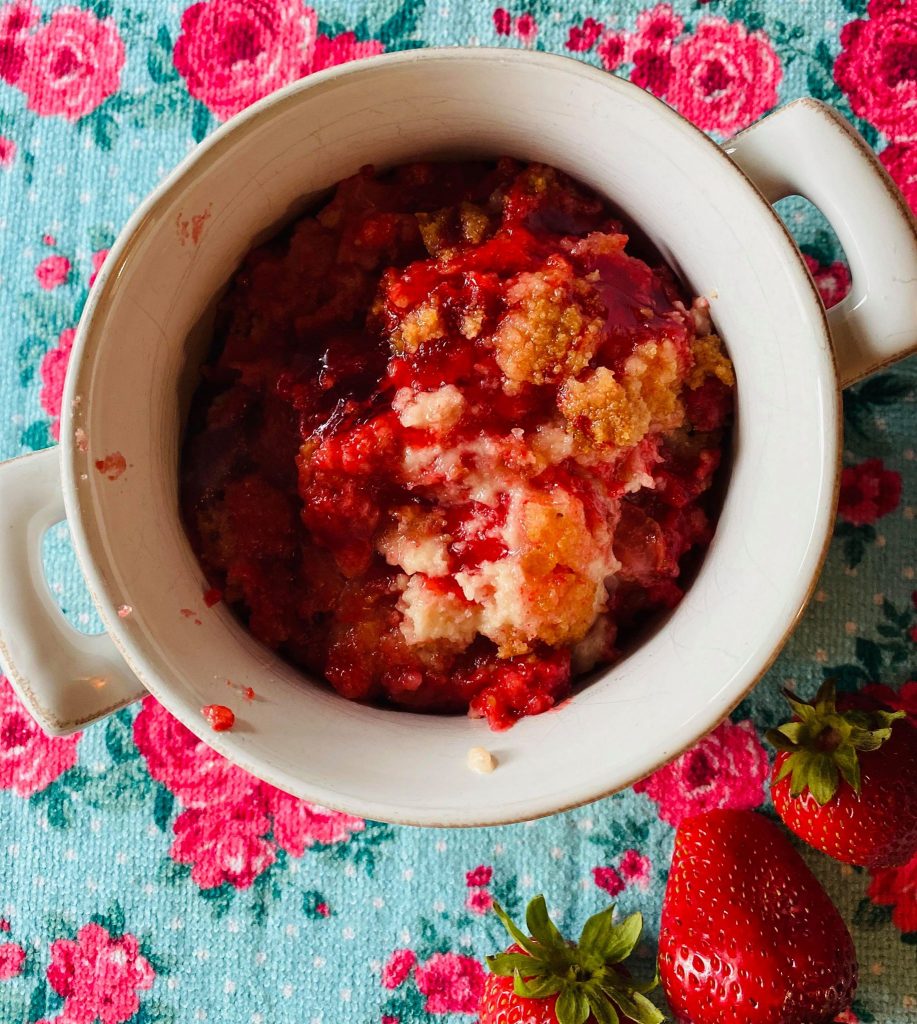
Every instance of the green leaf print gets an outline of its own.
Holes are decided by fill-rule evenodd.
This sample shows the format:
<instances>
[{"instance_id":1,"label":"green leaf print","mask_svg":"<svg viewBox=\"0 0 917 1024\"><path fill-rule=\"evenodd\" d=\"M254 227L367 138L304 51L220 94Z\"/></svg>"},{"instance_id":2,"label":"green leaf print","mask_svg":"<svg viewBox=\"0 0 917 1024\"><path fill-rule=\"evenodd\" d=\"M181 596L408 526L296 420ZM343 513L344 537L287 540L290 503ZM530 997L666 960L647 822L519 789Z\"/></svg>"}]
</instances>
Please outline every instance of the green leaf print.
<instances>
[{"instance_id":1,"label":"green leaf print","mask_svg":"<svg viewBox=\"0 0 917 1024\"><path fill-rule=\"evenodd\" d=\"M164 786L157 783L153 807L153 814L154 822L161 831L165 832L169 831L175 803L174 795Z\"/></svg>"}]
</instances>

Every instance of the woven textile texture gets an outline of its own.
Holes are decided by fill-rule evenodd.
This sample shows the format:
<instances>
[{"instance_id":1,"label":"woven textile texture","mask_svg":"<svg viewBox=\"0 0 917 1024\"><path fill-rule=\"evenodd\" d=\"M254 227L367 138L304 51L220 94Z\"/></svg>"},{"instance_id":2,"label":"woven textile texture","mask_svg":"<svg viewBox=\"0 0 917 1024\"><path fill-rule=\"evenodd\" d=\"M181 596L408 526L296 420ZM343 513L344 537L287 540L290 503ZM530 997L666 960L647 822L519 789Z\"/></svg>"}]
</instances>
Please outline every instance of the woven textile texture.
<instances>
[{"instance_id":1,"label":"woven textile texture","mask_svg":"<svg viewBox=\"0 0 917 1024\"><path fill-rule=\"evenodd\" d=\"M917 362L910 359L845 394L846 464L834 540L813 604L774 667L732 717L697 747L632 790L579 810L527 825L461 832L394 828L301 803L255 780L208 751L151 699L69 739L47 739L25 715L6 681L0 678L0 1023L267 1024L470 1024L482 984L484 954L505 944L489 907L495 897L515 913L538 890L570 930L613 897L624 912L642 908L648 924L645 955L652 956L675 825L684 815L710 807L765 807L769 754L762 733L782 717L780 690L785 684L808 696L830 674L844 691L879 684L893 688L892 698L917 715L914 509L917 504ZM727 138L778 104L806 94L821 97L853 120L913 204L917 204L917 0L684 0L655 6L639 0L512 0L497 8L478 0L306 0L208 0L188 6L172 0L20 0L0 6L0 459L56 443L63 380L80 308L115 235L140 200L209 130L283 83L336 63L396 49L442 44L532 47L570 55L649 88L718 139ZM917 864L875 874L850 870L809 851L805 855L853 928L863 980L850 1021L896 1024L917 1020ZM850 281L833 236L810 208L798 201L783 208L827 304L842 297ZM98 629L62 525L49 532L45 550L51 589L76 625Z\"/></svg>"}]
</instances>

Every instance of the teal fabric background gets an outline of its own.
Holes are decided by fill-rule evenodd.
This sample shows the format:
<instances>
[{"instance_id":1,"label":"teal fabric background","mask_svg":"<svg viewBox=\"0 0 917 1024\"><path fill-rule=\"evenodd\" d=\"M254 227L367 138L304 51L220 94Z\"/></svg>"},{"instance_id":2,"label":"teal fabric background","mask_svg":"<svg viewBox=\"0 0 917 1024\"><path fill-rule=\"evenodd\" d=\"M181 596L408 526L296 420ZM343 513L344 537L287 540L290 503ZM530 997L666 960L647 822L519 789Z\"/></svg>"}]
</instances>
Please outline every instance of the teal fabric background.
<instances>
[{"instance_id":1,"label":"teal fabric background","mask_svg":"<svg viewBox=\"0 0 917 1024\"><path fill-rule=\"evenodd\" d=\"M487 905L494 896L514 911L541 890L562 924L577 925L613 895L624 912L641 908L647 920L645 955L651 958L676 821L687 812L712 806L766 806L763 731L781 718L781 686L809 695L827 674L846 690L885 683L917 714L914 678L917 364L912 358L846 394L845 479L836 534L815 599L774 668L715 735L638 789L567 814L525 825L459 832L396 828L323 812L271 793L212 757L151 701L70 740L47 741L27 721L5 681L0 682L0 1022L291 1024L470 1022L481 975L474 962L505 943ZM338 61L411 46L450 44L543 48L579 58L646 85L721 139L780 103L813 93L854 119L913 202L917 197L917 3L894 0L717 0L656 5L635 0L511 0L504 8L470 0L321 0L314 11L299 0L211 0L190 10L168 0L100 0L74 5L0 3L0 459L53 444L69 344L94 271L137 202L219 121L283 82ZM873 878L808 851L805 855L851 925L860 956L862 983L851 1020L900 1024L917 1019L917 864ZM783 209L827 302L842 296L848 280L832 235L811 209L797 201ZM49 533L45 551L51 588L75 624L98 629L62 525ZM224 810L217 829L194 780L204 777Z\"/></svg>"}]
</instances>

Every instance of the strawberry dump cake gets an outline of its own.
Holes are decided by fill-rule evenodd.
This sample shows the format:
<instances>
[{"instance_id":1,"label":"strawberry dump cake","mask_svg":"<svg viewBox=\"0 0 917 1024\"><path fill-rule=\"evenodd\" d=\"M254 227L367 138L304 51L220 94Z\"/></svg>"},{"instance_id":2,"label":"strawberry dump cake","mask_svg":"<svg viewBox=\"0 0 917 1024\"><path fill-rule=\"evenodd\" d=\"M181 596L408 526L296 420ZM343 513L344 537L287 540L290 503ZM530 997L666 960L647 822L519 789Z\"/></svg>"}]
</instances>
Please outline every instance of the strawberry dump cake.
<instances>
[{"instance_id":1,"label":"strawberry dump cake","mask_svg":"<svg viewBox=\"0 0 917 1024\"><path fill-rule=\"evenodd\" d=\"M345 698L426 711L469 711L499 729L566 699L575 676L614 659L648 617L679 602L682 576L711 540L715 507L710 490L732 414L734 375L702 301L685 298L669 269L628 239L628 230L597 194L550 167L504 159L494 163L419 163L377 175L369 168L340 183L323 207L249 254L230 285L217 314L215 346L193 403L183 461L183 508L189 535L209 580L261 641L328 682Z\"/></svg>"}]
</instances>

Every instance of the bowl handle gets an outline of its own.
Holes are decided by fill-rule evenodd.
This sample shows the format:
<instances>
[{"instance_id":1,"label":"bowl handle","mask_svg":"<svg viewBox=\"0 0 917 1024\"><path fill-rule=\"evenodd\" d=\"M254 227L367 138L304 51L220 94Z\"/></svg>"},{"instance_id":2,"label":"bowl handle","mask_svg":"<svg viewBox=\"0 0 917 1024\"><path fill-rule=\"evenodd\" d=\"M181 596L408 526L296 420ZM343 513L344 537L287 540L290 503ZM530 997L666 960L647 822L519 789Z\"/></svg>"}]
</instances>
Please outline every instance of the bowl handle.
<instances>
[{"instance_id":1,"label":"bowl handle","mask_svg":"<svg viewBox=\"0 0 917 1024\"><path fill-rule=\"evenodd\" d=\"M840 240L850 267L853 285L847 297L828 312L841 386L845 387L888 364L917 350L917 223L906 202L863 138L834 109L814 99L802 99L785 106L727 142L724 148L770 203L793 194L805 197L824 213Z\"/></svg>"},{"instance_id":2,"label":"bowl handle","mask_svg":"<svg viewBox=\"0 0 917 1024\"><path fill-rule=\"evenodd\" d=\"M65 735L142 697L146 692L127 666L107 633L89 637L72 628L53 601L44 576L41 555L42 538L47 529L66 518L61 487L59 449L55 447L0 464L0 659L17 694L38 723L51 735Z\"/></svg>"}]
</instances>

